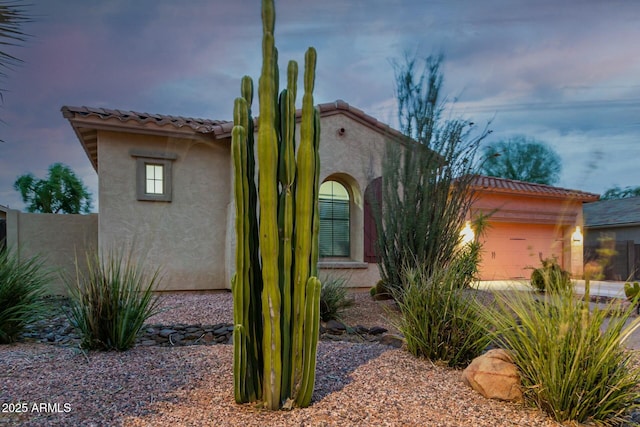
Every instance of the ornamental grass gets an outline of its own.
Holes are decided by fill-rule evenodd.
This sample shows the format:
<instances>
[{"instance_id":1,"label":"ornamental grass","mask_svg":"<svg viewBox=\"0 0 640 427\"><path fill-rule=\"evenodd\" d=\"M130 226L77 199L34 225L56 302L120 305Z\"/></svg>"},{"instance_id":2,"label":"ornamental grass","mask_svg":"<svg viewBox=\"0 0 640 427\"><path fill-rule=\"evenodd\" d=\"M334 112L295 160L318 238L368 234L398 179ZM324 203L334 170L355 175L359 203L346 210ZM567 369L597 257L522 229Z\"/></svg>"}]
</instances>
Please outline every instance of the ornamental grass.
<instances>
[{"instance_id":1,"label":"ornamental grass","mask_svg":"<svg viewBox=\"0 0 640 427\"><path fill-rule=\"evenodd\" d=\"M71 324L80 332L82 348L97 350L111 350L124 351L134 346L137 334L147 319L158 312L158 297L153 295L153 290L159 282L159 271L149 272L136 262L130 251L126 256L123 251L112 251L104 255L87 255L88 274L80 275L78 267L75 281L69 281L70 308L67 314Z\"/></svg>"},{"instance_id":2,"label":"ornamental grass","mask_svg":"<svg viewBox=\"0 0 640 427\"><path fill-rule=\"evenodd\" d=\"M43 267L43 260L38 256L22 260L17 252L9 249L0 250L0 344L14 342L25 326L37 320L45 307L43 298L46 292L46 286L50 283L51 272Z\"/></svg>"},{"instance_id":3,"label":"ornamental grass","mask_svg":"<svg viewBox=\"0 0 640 427\"><path fill-rule=\"evenodd\" d=\"M465 289L460 282L461 274L456 263L447 268L425 269L404 269L402 294L394 296L402 314L396 326L405 337L408 351L415 356L442 362L452 367L463 367L469 364L472 359L480 355L486 348L490 340L480 320L480 305L476 299L476 294L473 290Z\"/></svg>"},{"instance_id":4,"label":"ornamental grass","mask_svg":"<svg viewBox=\"0 0 640 427\"><path fill-rule=\"evenodd\" d=\"M322 284L320 296L320 316L322 321L326 321L339 319L344 310L354 305L354 300L348 296L347 287L348 279L343 276L326 275L321 281Z\"/></svg>"},{"instance_id":5,"label":"ornamental grass","mask_svg":"<svg viewBox=\"0 0 640 427\"><path fill-rule=\"evenodd\" d=\"M521 374L524 399L560 422L594 423L601 425L617 425L626 421L632 411L638 407L640 370L631 363L631 355L623 346L624 342L640 324L640 318L631 319L633 307L626 309L620 316L607 319L608 313L614 309L613 302L604 308L590 308L588 295L585 299L576 298L571 287L565 288L556 284L556 291L548 292L543 295L524 292L512 292L496 295L496 305L483 312L483 319L496 344L510 351L511 355Z\"/></svg>"}]
</instances>

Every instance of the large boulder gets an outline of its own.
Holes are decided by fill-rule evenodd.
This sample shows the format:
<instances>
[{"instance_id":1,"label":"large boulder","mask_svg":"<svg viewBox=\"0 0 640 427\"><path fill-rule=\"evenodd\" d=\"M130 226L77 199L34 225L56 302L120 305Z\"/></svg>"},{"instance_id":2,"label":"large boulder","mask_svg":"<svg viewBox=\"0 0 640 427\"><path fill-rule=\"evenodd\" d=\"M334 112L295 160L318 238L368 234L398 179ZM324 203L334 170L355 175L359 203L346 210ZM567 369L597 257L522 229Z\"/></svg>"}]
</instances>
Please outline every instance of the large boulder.
<instances>
[{"instance_id":1,"label":"large boulder","mask_svg":"<svg viewBox=\"0 0 640 427\"><path fill-rule=\"evenodd\" d=\"M462 373L462 381L487 398L509 401L522 401L521 381L518 370L507 351L500 349L493 349L474 359L471 363Z\"/></svg>"}]
</instances>

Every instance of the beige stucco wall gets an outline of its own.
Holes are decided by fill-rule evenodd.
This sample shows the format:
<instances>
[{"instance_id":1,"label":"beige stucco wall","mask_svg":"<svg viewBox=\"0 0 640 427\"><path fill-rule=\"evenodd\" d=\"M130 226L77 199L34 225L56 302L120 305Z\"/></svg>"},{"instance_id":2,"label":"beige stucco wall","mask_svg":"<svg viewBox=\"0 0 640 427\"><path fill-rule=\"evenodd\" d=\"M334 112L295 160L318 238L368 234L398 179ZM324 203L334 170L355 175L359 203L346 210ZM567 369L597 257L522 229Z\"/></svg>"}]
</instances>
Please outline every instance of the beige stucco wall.
<instances>
[{"instance_id":1,"label":"beige stucco wall","mask_svg":"<svg viewBox=\"0 0 640 427\"><path fill-rule=\"evenodd\" d=\"M99 204L100 208L99 224L100 246L101 250L133 246L139 259L152 269L159 268L163 278L158 290L204 290L225 288L225 247L230 181L228 144L199 142L183 139L145 135L137 135L100 131L98 137ZM172 168L172 202L138 201L136 193L136 160L131 154L132 147L139 151L169 153L177 155Z\"/></svg>"},{"instance_id":2,"label":"beige stucco wall","mask_svg":"<svg viewBox=\"0 0 640 427\"><path fill-rule=\"evenodd\" d=\"M348 284L355 287L370 287L375 285L380 277L377 264L364 263L364 195L367 187L372 180L381 176L381 158L387 136L343 114L337 114L322 118L320 151L321 159L321 169L320 176L321 182L332 180L338 181L346 187L350 195L350 216L351 222L350 251L351 255L349 260L319 260L320 275L341 275L349 279Z\"/></svg>"},{"instance_id":3,"label":"beige stucco wall","mask_svg":"<svg viewBox=\"0 0 640 427\"><path fill-rule=\"evenodd\" d=\"M18 252L21 259L28 259L35 256L41 256L44 263L44 267L52 271L51 280L48 291L53 294L67 294L64 277L72 280L76 274L76 258L81 262L77 263L82 269L85 253L97 249L98 227L98 214L82 215L70 215L31 213L23 213L16 210L8 210L6 214L7 224L7 247Z\"/></svg>"}]
</instances>

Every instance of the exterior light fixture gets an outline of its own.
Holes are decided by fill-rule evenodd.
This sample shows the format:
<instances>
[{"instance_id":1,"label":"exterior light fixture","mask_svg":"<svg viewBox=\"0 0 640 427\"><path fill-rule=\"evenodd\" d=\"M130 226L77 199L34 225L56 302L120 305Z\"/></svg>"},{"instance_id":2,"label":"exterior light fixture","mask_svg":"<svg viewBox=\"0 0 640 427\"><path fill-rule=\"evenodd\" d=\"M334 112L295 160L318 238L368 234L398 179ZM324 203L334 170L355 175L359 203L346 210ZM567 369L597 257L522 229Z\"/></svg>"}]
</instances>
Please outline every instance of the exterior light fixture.
<instances>
[{"instance_id":1,"label":"exterior light fixture","mask_svg":"<svg viewBox=\"0 0 640 427\"><path fill-rule=\"evenodd\" d=\"M471 227L470 221L466 221L465 226L461 231L461 244L464 245L473 242L475 238L475 233Z\"/></svg>"},{"instance_id":2,"label":"exterior light fixture","mask_svg":"<svg viewBox=\"0 0 640 427\"><path fill-rule=\"evenodd\" d=\"M572 242L576 244L581 244L583 241L583 237L580 226L576 226L576 228L574 232L572 234Z\"/></svg>"}]
</instances>

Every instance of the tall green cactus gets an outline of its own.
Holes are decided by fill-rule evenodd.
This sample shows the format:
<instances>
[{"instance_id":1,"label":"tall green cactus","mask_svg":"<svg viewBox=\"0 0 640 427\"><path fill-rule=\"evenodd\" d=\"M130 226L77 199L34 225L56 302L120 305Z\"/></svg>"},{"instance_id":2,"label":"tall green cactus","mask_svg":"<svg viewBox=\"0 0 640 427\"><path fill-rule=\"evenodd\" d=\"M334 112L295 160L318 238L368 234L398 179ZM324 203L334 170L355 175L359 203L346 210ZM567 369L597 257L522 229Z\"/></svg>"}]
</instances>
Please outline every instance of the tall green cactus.
<instances>
[{"instance_id":1,"label":"tall green cactus","mask_svg":"<svg viewBox=\"0 0 640 427\"><path fill-rule=\"evenodd\" d=\"M319 115L313 104L316 55L315 49L309 48L305 56L304 89L301 124L301 137L296 160L295 153L296 100L298 67L296 61L290 61L287 70L287 87L278 95L278 76L277 53L274 42L275 9L273 0L262 0L263 39L263 62L258 91L260 108L257 145L254 149L254 133L251 112L253 85L251 79L245 76L242 81L242 97L236 99L234 106L234 127L232 133L232 153L234 168L234 192L236 211L236 271L232 280L234 304L234 390L237 403L263 401L266 408L277 409L284 405L308 406L311 401L315 379L316 350L319 331L319 299L321 284L317 277L318 238L319 138ZM254 150L257 152L259 186L256 190Z\"/></svg>"}]
</instances>

